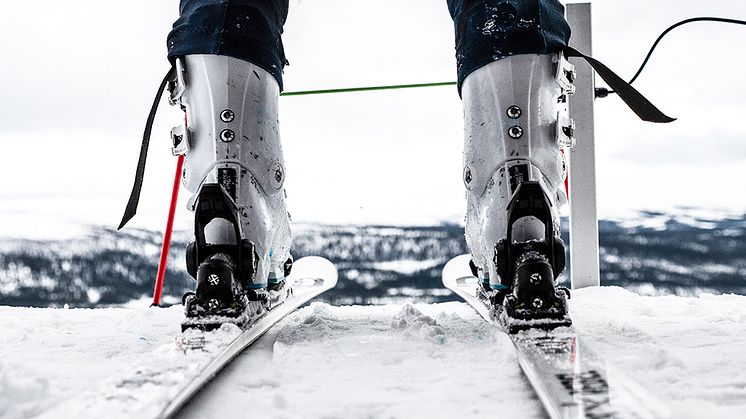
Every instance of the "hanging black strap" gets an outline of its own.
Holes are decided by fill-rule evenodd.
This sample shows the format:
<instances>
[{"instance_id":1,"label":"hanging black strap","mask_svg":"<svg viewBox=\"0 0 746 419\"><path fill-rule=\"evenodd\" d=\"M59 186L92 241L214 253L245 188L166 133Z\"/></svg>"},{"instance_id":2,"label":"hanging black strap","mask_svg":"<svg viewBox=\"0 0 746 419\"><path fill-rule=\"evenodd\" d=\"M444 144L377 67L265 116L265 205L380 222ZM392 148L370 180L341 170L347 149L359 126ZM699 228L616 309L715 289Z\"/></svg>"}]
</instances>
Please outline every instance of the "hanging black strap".
<instances>
[{"instance_id":1,"label":"hanging black strap","mask_svg":"<svg viewBox=\"0 0 746 419\"><path fill-rule=\"evenodd\" d=\"M159 87L146 122L136 171L134 184L121 222L117 229L119 230L125 226L127 222L133 218L136 213L142 187L146 162L149 145L153 124L161 98L169 81L173 79L176 69L172 66L163 79Z\"/></svg>"},{"instance_id":2,"label":"hanging black strap","mask_svg":"<svg viewBox=\"0 0 746 419\"><path fill-rule=\"evenodd\" d=\"M588 63L596 72L609 86L629 107L634 112L644 121L659 123L668 123L677 120L668 116L663 113L632 86L599 61L578 51L572 47L566 46L563 51L567 57L577 57L585 59Z\"/></svg>"}]
</instances>

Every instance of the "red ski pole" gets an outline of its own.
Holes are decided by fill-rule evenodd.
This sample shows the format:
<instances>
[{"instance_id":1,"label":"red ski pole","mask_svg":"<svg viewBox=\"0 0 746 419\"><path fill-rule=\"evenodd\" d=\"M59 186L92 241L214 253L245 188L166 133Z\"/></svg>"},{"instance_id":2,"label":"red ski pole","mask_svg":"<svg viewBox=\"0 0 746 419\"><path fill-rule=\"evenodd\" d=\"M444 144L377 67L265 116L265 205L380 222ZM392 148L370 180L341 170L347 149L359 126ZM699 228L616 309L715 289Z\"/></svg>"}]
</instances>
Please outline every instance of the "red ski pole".
<instances>
[{"instance_id":1,"label":"red ski pole","mask_svg":"<svg viewBox=\"0 0 746 419\"><path fill-rule=\"evenodd\" d=\"M185 157L183 154L178 156L177 163L172 192L172 196L168 216L166 228L164 234L155 285L152 306L159 306L164 282L167 264L171 241L176 206L177 204L181 178L181 174Z\"/></svg>"}]
</instances>

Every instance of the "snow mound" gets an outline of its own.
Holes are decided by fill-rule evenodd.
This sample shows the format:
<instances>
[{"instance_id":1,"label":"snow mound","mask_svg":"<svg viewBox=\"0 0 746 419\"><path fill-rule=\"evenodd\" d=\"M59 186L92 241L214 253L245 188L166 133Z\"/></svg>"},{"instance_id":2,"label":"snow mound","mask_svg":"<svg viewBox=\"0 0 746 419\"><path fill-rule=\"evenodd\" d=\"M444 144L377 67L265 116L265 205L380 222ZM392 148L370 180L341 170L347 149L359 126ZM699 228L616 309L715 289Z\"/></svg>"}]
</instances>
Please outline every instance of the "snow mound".
<instances>
[{"instance_id":1,"label":"snow mound","mask_svg":"<svg viewBox=\"0 0 746 419\"><path fill-rule=\"evenodd\" d=\"M401 309L394 317L391 323L392 328L402 331L405 336L412 338L426 338L442 344L446 338L446 332L432 317L425 315L411 304L406 304Z\"/></svg>"},{"instance_id":2,"label":"snow mound","mask_svg":"<svg viewBox=\"0 0 746 419\"><path fill-rule=\"evenodd\" d=\"M277 336L277 343L285 345L290 345L305 342L328 338L337 333L349 330L349 326L341 319L333 314L329 305L321 303L314 302L290 318L289 323L290 327L283 328L281 333Z\"/></svg>"},{"instance_id":3,"label":"snow mound","mask_svg":"<svg viewBox=\"0 0 746 419\"><path fill-rule=\"evenodd\" d=\"M45 378L41 376L37 372L23 366L0 361L0 394L2 397L0 400L0 417L7 418L20 418L29 417L42 412L45 406L45 402L49 395L49 381Z\"/></svg>"}]
</instances>

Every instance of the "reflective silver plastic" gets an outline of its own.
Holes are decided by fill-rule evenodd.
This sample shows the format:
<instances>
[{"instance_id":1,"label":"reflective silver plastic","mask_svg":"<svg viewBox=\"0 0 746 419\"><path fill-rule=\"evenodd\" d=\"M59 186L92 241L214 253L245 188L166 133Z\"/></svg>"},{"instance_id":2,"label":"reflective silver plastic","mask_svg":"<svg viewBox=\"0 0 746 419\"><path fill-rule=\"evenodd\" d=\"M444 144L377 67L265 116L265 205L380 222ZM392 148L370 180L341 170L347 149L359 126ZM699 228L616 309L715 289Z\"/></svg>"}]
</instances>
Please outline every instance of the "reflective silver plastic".
<instances>
[{"instance_id":1,"label":"reflective silver plastic","mask_svg":"<svg viewBox=\"0 0 746 419\"><path fill-rule=\"evenodd\" d=\"M283 263L290 257L291 234L283 187L285 176L284 162L280 139L278 116L279 86L274 77L260 67L236 58L216 55L189 55L179 60L182 71L177 66L177 75L183 74L184 87L178 102L187 112L186 130L189 141L184 167L183 184L193 195L188 204L191 210L203 183L220 183L220 173L232 173L236 179L230 179L231 186L235 183L235 201L239 210L241 237L253 242L260 257L256 281L265 281L270 277L283 277ZM204 229L209 243L225 243L235 241L231 224L215 220Z\"/></svg>"},{"instance_id":2,"label":"reflective silver plastic","mask_svg":"<svg viewBox=\"0 0 746 419\"><path fill-rule=\"evenodd\" d=\"M494 285L500 282L494 262L495 244L507 235L507 206L518 185L524 181L539 181L553 204L553 227L555 234L559 234L559 207L567 201L564 190L565 170L566 166L556 134L558 116L567 113L567 104L560 99L567 97L570 84L567 77L571 70L564 59L555 54L543 55L530 54L511 56L491 63L471 73L464 82L462 89L465 133L464 166L470 176L464 176L467 196L466 238L474 263ZM513 228L515 241L543 240L544 225L537 219L520 219ZM505 111L517 106L522 112ZM562 74L564 79L558 80L558 74Z\"/></svg>"}]
</instances>

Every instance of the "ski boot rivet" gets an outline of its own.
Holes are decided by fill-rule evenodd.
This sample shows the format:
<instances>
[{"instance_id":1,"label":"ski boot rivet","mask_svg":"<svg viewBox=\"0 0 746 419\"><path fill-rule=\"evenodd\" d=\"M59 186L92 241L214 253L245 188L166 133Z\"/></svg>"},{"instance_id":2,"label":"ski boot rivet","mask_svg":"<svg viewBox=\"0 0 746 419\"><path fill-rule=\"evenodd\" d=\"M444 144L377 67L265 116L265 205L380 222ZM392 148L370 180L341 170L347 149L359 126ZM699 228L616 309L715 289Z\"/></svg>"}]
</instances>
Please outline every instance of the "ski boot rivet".
<instances>
[{"instance_id":1,"label":"ski boot rivet","mask_svg":"<svg viewBox=\"0 0 746 419\"><path fill-rule=\"evenodd\" d=\"M223 122L228 123L233 121L235 117L235 115L233 111L229 109L226 109L221 112L220 117Z\"/></svg>"},{"instance_id":2,"label":"ski boot rivet","mask_svg":"<svg viewBox=\"0 0 746 419\"><path fill-rule=\"evenodd\" d=\"M210 274L207 279L208 283L212 286L216 286L220 283L220 279L218 275L214 274Z\"/></svg>"},{"instance_id":3,"label":"ski boot rivet","mask_svg":"<svg viewBox=\"0 0 746 419\"><path fill-rule=\"evenodd\" d=\"M473 179L473 176L470 168L468 166L465 170L464 176L464 180L467 185L471 183Z\"/></svg>"},{"instance_id":4,"label":"ski boot rivet","mask_svg":"<svg viewBox=\"0 0 746 419\"><path fill-rule=\"evenodd\" d=\"M516 119L520 117L522 115L522 111L521 108L515 105L511 105L513 106L508 107L506 112L508 117L512 119Z\"/></svg>"},{"instance_id":5,"label":"ski boot rivet","mask_svg":"<svg viewBox=\"0 0 746 419\"><path fill-rule=\"evenodd\" d=\"M536 285L540 283L542 281L542 277L541 274L537 273L532 273L529 279L532 285Z\"/></svg>"},{"instance_id":6,"label":"ski boot rivet","mask_svg":"<svg viewBox=\"0 0 746 419\"><path fill-rule=\"evenodd\" d=\"M509 128L508 131L509 136L514 139L518 139L522 137L523 133L523 129L519 126L516 125Z\"/></svg>"},{"instance_id":7,"label":"ski boot rivet","mask_svg":"<svg viewBox=\"0 0 746 419\"><path fill-rule=\"evenodd\" d=\"M235 133L231 130L229 129L225 129L220 133L220 137L223 142L229 142L233 141L235 137Z\"/></svg>"},{"instance_id":8,"label":"ski boot rivet","mask_svg":"<svg viewBox=\"0 0 746 419\"><path fill-rule=\"evenodd\" d=\"M532 301L533 308L538 309L542 307L543 305L543 301L541 298L537 297Z\"/></svg>"},{"instance_id":9,"label":"ski boot rivet","mask_svg":"<svg viewBox=\"0 0 746 419\"><path fill-rule=\"evenodd\" d=\"M278 190L282 187L285 175L284 173L284 169L281 164L276 163L272 166L270 174L271 174L270 181L271 186L276 190Z\"/></svg>"}]
</instances>

